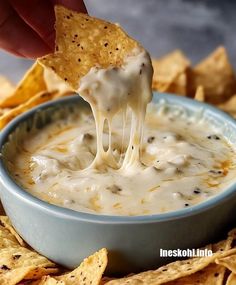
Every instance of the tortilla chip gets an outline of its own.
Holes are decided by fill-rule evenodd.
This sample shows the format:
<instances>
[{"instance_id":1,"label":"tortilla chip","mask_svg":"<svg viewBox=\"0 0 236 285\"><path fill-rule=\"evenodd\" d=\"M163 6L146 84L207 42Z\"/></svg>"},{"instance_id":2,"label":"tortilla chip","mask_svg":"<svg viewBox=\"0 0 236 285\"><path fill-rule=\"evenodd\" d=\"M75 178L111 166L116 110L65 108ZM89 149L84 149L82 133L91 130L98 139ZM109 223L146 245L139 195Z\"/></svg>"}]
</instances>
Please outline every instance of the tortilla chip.
<instances>
[{"instance_id":1,"label":"tortilla chip","mask_svg":"<svg viewBox=\"0 0 236 285\"><path fill-rule=\"evenodd\" d=\"M0 101L6 98L7 97L11 94L12 94L15 89L15 86L6 78L2 76L0 76Z\"/></svg>"},{"instance_id":2,"label":"tortilla chip","mask_svg":"<svg viewBox=\"0 0 236 285\"><path fill-rule=\"evenodd\" d=\"M152 59L152 62L154 70L153 81L152 86L153 90L156 90L160 92L170 92L182 95L186 95L186 88L187 84L186 69L190 66L190 62L184 54L180 50L176 50L159 59Z\"/></svg>"},{"instance_id":3,"label":"tortilla chip","mask_svg":"<svg viewBox=\"0 0 236 285\"><path fill-rule=\"evenodd\" d=\"M203 86L198 86L195 94L194 99L198 101L203 102L205 101L205 97L204 90Z\"/></svg>"},{"instance_id":4,"label":"tortilla chip","mask_svg":"<svg viewBox=\"0 0 236 285\"><path fill-rule=\"evenodd\" d=\"M40 278L44 275L57 272L57 268L55 268L55 264L50 261L46 258L31 250L25 247L21 246L15 236L6 228L0 225L0 285L14 285L18 283L24 279L29 279Z\"/></svg>"},{"instance_id":5,"label":"tortilla chip","mask_svg":"<svg viewBox=\"0 0 236 285\"><path fill-rule=\"evenodd\" d=\"M73 94L74 92L70 86L56 74L51 69L47 68L45 68L44 71L44 79L47 87L47 91L49 92L56 93L58 97L62 97L64 96Z\"/></svg>"},{"instance_id":6,"label":"tortilla chip","mask_svg":"<svg viewBox=\"0 0 236 285\"><path fill-rule=\"evenodd\" d=\"M235 285L236 283L236 275L232 273L231 273L228 278L226 284L227 285Z\"/></svg>"},{"instance_id":7,"label":"tortilla chip","mask_svg":"<svg viewBox=\"0 0 236 285\"><path fill-rule=\"evenodd\" d=\"M67 274L63 275L59 277L55 277L57 280L64 281L66 285L75 285L79 284L88 285L96 285L100 284L101 279L104 272L106 268L108 260L107 259L107 250L104 248L85 259L78 268Z\"/></svg>"},{"instance_id":8,"label":"tortilla chip","mask_svg":"<svg viewBox=\"0 0 236 285\"><path fill-rule=\"evenodd\" d=\"M184 277L178 279L170 282L165 283L165 285L192 285L196 284L201 285L221 285L223 284L225 269L223 266L221 266L214 264L210 264L210 265L203 269L191 275Z\"/></svg>"},{"instance_id":9,"label":"tortilla chip","mask_svg":"<svg viewBox=\"0 0 236 285\"><path fill-rule=\"evenodd\" d=\"M225 102L221 104L217 105L217 107L228 113L234 117L236 117L236 94L234 95L230 98L230 99Z\"/></svg>"},{"instance_id":10,"label":"tortilla chip","mask_svg":"<svg viewBox=\"0 0 236 285\"><path fill-rule=\"evenodd\" d=\"M0 225L4 226L7 230L9 230L11 234L13 234L16 239L17 239L18 243L22 246L26 246L24 241L23 240L15 230L12 225L10 219L6 216L0 216Z\"/></svg>"},{"instance_id":11,"label":"tortilla chip","mask_svg":"<svg viewBox=\"0 0 236 285\"><path fill-rule=\"evenodd\" d=\"M46 90L46 86L44 81L43 72L43 67L36 62L32 65L32 66L27 72L23 78L19 83L16 88L16 89L11 95L6 98L2 99L0 102L0 107L5 108L18 106L20 104L24 103L38 93Z\"/></svg>"},{"instance_id":12,"label":"tortilla chip","mask_svg":"<svg viewBox=\"0 0 236 285\"><path fill-rule=\"evenodd\" d=\"M170 93L174 93L174 94L186 96L187 88L187 76L185 71L184 71L178 75L176 79L172 82L167 90Z\"/></svg>"},{"instance_id":13,"label":"tortilla chip","mask_svg":"<svg viewBox=\"0 0 236 285\"><path fill-rule=\"evenodd\" d=\"M218 104L230 98L232 94L236 94L236 80L234 72L232 67L229 61L227 53L224 47L219 47L211 54L205 59L194 67L194 69L190 72L189 77L189 92L194 96L196 89L200 85L204 87L206 101L211 103Z\"/></svg>"},{"instance_id":14,"label":"tortilla chip","mask_svg":"<svg viewBox=\"0 0 236 285\"><path fill-rule=\"evenodd\" d=\"M188 276L180 278L176 280L166 283L166 285L187 285L194 284L205 285L212 284L219 285L223 284L226 268L222 266L215 264L211 264L206 267L206 268ZM205 247L205 248L210 249L214 252L218 252L228 250L231 248L232 239L228 238L227 240L224 240L212 245L211 244Z\"/></svg>"},{"instance_id":15,"label":"tortilla chip","mask_svg":"<svg viewBox=\"0 0 236 285\"><path fill-rule=\"evenodd\" d=\"M215 262L220 265L224 266L234 273L235 275L236 273L236 254L233 254L235 255L231 255L223 258L217 258Z\"/></svg>"},{"instance_id":16,"label":"tortilla chip","mask_svg":"<svg viewBox=\"0 0 236 285\"><path fill-rule=\"evenodd\" d=\"M32 108L43 103L52 99L55 94L53 93L44 92L40 92L34 96L29 100L23 104L19 105L19 106L12 109L7 113L0 117L0 129L1 129L7 125L10 121L22 113L27 111Z\"/></svg>"},{"instance_id":17,"label":"tortilla chip","mask_svg":"<svg viewBox=\"0 0 236 285\"><path fill-rule=\"evenodd\" d=\"M182 260L171 263L161 267L156 270L152 271L148 271L134 275L133 276L115 280L108 282L107 285L118 285L122 284L123 285L127 284L132 285L140 284L147 285L157 285L173 281L179 278L183 277L188 276L201 270L205 268L216 260L216 258L223 257L236 253L236 249L231 249L224 252L217 252L210 256L203 257L199 258L193 258L186 260Z\"/></svg>"},{"instance_id":18,"label":"tortilla chip","mask_svg":"<svg viewBox=\"0 0 236 285\"><path fill-rule=\"evenodd\" d=\"M41 64L51 69L63 79L70 84L74 90L77 90L79 86L79 79L88 73L91 68L95 66L99 66L102 68L106 68L109 66L121 66L125 57L133 51L133 49L139 46L137 42L126 35L119 25L107 22L106 21L91 17L86 14L75 12L61 6L55 6L56 20L56 49L55 53L42 57L39 61Z\"/></svg>"},{"instance_id":19,"label":"tortilla chip","mask_svg":"<svg viewBox=\"0 0 236 285\"><path fill-rule=\"evenodd\" d=\"M0 250L8 247L15 247L19 246L19 242L18 241L14 235L10 234L9 230L4 227L1 224L0 226Z\"/></svg>"}]
</instances>

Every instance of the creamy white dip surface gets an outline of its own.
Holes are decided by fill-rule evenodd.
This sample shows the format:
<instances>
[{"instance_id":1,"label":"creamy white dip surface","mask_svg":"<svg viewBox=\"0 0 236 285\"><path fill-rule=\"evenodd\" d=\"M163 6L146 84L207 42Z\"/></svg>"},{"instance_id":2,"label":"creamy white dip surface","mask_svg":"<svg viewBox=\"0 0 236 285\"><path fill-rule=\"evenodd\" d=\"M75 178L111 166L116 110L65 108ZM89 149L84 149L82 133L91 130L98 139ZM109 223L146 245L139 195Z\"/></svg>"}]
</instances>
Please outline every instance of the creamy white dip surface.
<instances>
[{"instance_id":1,"label":"creamy white dip surface","mask_svg":"<svg viewBox=\"0 0 236 285\"><path fill-rule=\"evenodd\" d=\"M7 158L8 168L18 183L35 196L50 203L79 211L97 214L134 216L139 215L149 215L176 210L191 206L206 200L222 191L235 179L235 152L232 147L221 134L220 130L213 127L205 120L198 117L184 115L164 104L157 108L150 106L144 125L147 104L152 100L151 84L152 70L150 58L145 50L137 48L125 60L121 67L111 67L104 69L97 67L92 68L80 81L78 92L90 105L91 109L79 108L74 112L65 114L65 118L58 120L34 132L26 134L23 140L8 152Z\"/></svg>"},{"instance_id":2,"label":"creamy white dip surface","mask_svg":"<svg viewBox=\"0 0 236 285\"><path fill-rule=\"evenodd\" d=\"M68 115L67 119L59 120L32 134L28 134L19 147L17 152L8 157L8 166L18 183L35 196L50 203L79 211L97 214L116 215L148 215L160 213L186 208L206 200L219 193L235 180L235 151L222 135L220 130L212 126L205 120L197 117L189 118L170 109L165 105L155 107L151 104L147 113L144 129L143 140L140 152L140 159L128 167L122 167L125 156L125 152L129 144L131 114L128 115L125 131L122 122L122 113L113 118L112 142L110 138L108 124L104 125L103 141L104 153L109 148L116 163L115 167L105 164L101 165L97 168L92 167L97 151L96 129L93 115L89 109L82 108L74 114Z\"/></svg>"}]
</instances>

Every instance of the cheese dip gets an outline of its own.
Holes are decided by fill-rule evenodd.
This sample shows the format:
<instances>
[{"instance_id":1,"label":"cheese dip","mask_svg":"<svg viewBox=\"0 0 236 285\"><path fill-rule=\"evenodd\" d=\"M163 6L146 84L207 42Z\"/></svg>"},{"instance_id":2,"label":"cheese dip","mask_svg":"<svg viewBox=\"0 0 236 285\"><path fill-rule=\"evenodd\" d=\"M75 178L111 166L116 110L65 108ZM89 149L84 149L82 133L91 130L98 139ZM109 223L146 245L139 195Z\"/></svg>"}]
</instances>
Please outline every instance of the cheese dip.
<instances>
[{"instance_id":1,"label":"cheese dip","mask_svg":"<svg viewBox=\"0 0 236 285\"><path fill-rule=\"evenodd\" d=\"M96 214L115 215L148 215L167 212L189 207L211 198L221 192L235 179L235 151L219 130L203 118L194 115L190 116L176 107L164 103L157 105L150 104L147 112L139 160L128 167L115 168L107 164L103 164L99 168L91 167L97 152L96 131L94 119L90 108L85 107L77 109L73 112L63 109L65 119L58 119L39 130L26 133L20 143L16 146L12 146L12 151L8 150L7 159L8 167L18 184L22 185L28 192L41 199L50 203L78 211ZM113 117L112 140L110 136L108 124L105 122L102 140L105 154L109 147L116 164L122 166L129 143L130 127L132 114L128 112L126 127L122 125L122 112Z\"/></svg>"}]
</instances>

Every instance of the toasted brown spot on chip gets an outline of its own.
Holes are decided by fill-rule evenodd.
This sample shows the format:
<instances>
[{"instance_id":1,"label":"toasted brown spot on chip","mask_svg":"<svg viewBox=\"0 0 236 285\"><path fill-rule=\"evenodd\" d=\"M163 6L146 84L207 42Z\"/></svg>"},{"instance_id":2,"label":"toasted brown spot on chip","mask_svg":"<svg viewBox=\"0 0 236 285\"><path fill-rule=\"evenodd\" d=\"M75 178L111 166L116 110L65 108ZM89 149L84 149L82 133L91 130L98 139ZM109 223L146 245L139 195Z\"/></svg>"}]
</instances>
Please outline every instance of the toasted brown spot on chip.
<instances>
[{"instance_id":1,"label":"toasted brown spot on chip","mask_svg":"<svg viewBox=\"0 0 236 285\"><path fill-rule=\"evenodd\" d=\"M40 63L48 67L54 66L58 75L63 79L66 77L68 79L68 83L77 91L79 84L78 76L80 78L87 74L92 67L97 66L101 68L106 68L111 65L114 66L120 66L123 64L124 58L132 52L134 48L138 47L139 45L136 41L127 36L127 34L117 25L80 13L72 11L73 18L70 19L64 18L70 11L64 7L56 6L55 10L56 16L56 45L58 48L55 53L44 57L38 60ZM71 41L74 40L74 35L76 34L80 35L77 39L77 45L72 45ZM120 50L116 54L110 53L115 50ZM80 58L84 65L79 64L78 58ZM78 45L80 49L77 48Z\"/></svg>"}]
</instances>

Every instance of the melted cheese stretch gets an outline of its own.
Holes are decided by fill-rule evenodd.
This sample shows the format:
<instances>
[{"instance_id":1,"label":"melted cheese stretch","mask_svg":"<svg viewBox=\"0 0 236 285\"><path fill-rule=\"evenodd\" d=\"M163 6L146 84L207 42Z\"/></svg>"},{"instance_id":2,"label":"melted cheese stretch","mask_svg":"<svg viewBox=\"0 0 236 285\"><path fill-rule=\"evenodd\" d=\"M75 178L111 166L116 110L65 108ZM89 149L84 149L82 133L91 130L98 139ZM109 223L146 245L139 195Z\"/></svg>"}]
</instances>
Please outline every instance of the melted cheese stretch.
<instances>
[{"instance_id":1,"label":"melted cheese stretch","mask_svg":"<svg viewBox=\"0 0 236 285\"><path fill-rule=\"evenodd\" d=\"M97 152L96 133L94 120L90 110L81 110L76 114L68 114L68 119L55 122L34 134L28 135L16 154L9 158L8 165L18 183L35 196L51 203L79 211L97 214L118 215L147 215L176 210L199 203L223 191L235 178L235 153L233 149L220 133L203 120L195 120L180 117L166 107L162 111L161 107L159 112L150 110L147 114L142 146L140 152L140 162L125 168L115 169L105 163L101 169L89 167L93 162ZM117 114L113 119L113 129L111 142L108 125L104 125L102 143L105 150L110 149L115 161L122 166L129 141L131 117L128 115L126 127L124 131L124 139L122 140L123 133L122 114Z\"/></svg>"},{"instance_id":2,"label":"melted cheese stretch","mask_svg":"<svg viewBox=\"0 0 236 285\"><path fill-rule=\"evenodd\" d=\"M92 68L80 81L80 85L78 92L91 106L95 120L97 133L97 153L94 161L91 167L99 169L105 164L115 169L122 167L113 157L111 145L111 139L113 130L112 125L112 121L115 115L119 112L123 112L123 125L125 126L126 113L128 108L132 111L132 122L130 128L130 137L129 142L123 163L122 168L127 168L135 164L139 163L139 155L145 115L147 104L151 101L152 97L151 83L153 71L149 54L143 49L136 48L125 60L121 68L113 67L106 69L101 69L97 67ZM109 130L110 142L108 149L105 153L102 142L103 130L105 121L107 121Z\"/></svg>"}]
</instances>

